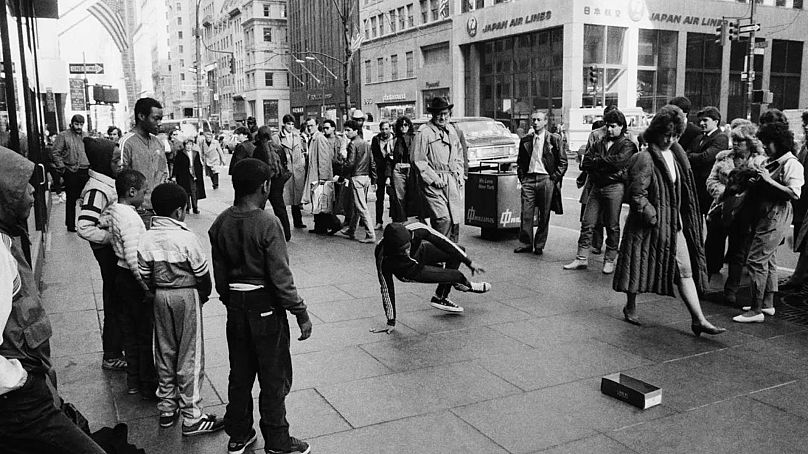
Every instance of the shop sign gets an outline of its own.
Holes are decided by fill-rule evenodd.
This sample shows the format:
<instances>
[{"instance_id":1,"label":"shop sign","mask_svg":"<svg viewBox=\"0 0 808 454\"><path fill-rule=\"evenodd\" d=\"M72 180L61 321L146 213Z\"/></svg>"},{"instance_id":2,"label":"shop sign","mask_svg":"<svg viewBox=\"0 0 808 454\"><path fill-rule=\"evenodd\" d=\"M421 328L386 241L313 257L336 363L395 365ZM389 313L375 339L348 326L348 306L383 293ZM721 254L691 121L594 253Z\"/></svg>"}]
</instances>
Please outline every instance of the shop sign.
<instances>
[{"instance_id":1,"label":"shop sign","mask_svg":"<svg viewBox=\"0 0 808 454\"><path fill-rule=\"evenodd\" d=\"M333 93L325 93L324 95L321 93L310 93L308 94L307 95L307 99L311 101L315 100L330 99L333 97Z\"/></svg>"},{"instance_id":2,"label":"shop sign","mask_svg":"<svg viewBox=\"0 0 808 454\"><path fill-rule=\"evenodd\" d=\"M550 20L552 16L552 11L543 11L540 12L529 14L523 17L512 18L484 25L482 33L486 33L510 28L528 24L530 23Z\"/></svg>"},{"instance_id":3,"label":"shop sign","mask_svg":"<svg viewBox=\"0 0 808 454\"><path fill-rule=\"evenodd\" d=\"M468 19L467 24L467 33L472 37L476 36L478 27L478 23L476 18L473 16Z\"/></svg>"},{"instance_id":4,"label":"shop sign","mask_svg":"<svg viewBox=\"0 0 808 454\"><path fill-rule=\"evenodd\" d=\"M79 78L73 78L69 79L71 110L76 111L82 111L87 110L87 101L85 95L85 87L84 80Z\"/></svg>"},{"instance_id":5,"label":"shop sign","mask_svg":"<svg viewBox=\"0 0 808 454\"><path fill-rule=\"evenodd\" d=\"M373 98L366 98L363 100L363 104L366 105L373 105L374 103Z\"/></svg>"},{"instance_id":6,"label":"shop sign","mask_svg":"<svg viewBox=\"0 0 808 454\"><path fill-rule=\"evenodd\" d=\"M291 111L293 114L301 114L304 112L304 108L302 107L293 107L292 106Z\"/></svg>"},{"instance_id":7,"label":"shop sign","mask_svg":"<svg viewBox=\"0 0 808 454\"><path fill-rule=\"evenodd\" d=\"M49 112L55 112L56 110L56 106L55 97L53 91L51 87L46 87L46 111Z\"/></svg>"},{"instance_id":8,"label":"shop sign","mask_svg":"<svg viewBox=\"0 0 808 454\"><path fill-rule=\"evenodd\" d=\"M425 86L427 89L440 87L440 81L435 81L437 82L427 82L426 81Z\"/></svg>"},{"instance_id":9,"label":"shop sign","mask_svg":"<svg viewBox=\"0 0 808 454\"><path fill-rule=\"evenodd\" d=\"M406 100L406 94L401 93L403 94L388 94L383 96L382 101L383 102L395 101L399 101Z\"/></svg>"},{"instance_id":10,"label":"shop sign","mask_svg":"<svg viewBox=\"0 0 808 454\"><path fill-rule=\"evenodd\" d=\"M653 22L668 24L683 25L692 25L708 27L716 27L721 25L724 19L720 18L682 15L680 14L671 14L663 12L651 12L647 10L644 4L641 0L632 0L629 5L628 15L633 21L637 22L645 18ZM584 6L584 15L591 16L609 18L618 18L623 17L623 12L621 9Z\"/></svg>"}]
</instances>

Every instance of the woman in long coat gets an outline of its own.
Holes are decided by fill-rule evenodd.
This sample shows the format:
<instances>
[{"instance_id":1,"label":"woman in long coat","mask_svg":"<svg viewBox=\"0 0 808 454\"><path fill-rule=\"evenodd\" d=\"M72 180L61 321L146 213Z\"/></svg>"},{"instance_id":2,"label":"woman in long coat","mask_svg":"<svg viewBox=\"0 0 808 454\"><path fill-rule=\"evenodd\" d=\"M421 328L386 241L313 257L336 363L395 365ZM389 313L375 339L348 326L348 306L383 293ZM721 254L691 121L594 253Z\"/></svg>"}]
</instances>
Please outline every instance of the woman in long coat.
<instances>
[{"instance_id":1,"label":"woman in long coat","mask_svg":"<svg viewBox=\"0 0 808 454\"><path fill-rule=\"evenodd\" d=\"M268 200L272 208L274 213L281 223L283 228L286 241L291 240L291 231L286 206L283 199L283 194L286 181L290 178L284 154L280 146L275 146L272 141L272 133L269 126L261 126L257 131L255 137L255 149L252 157L266 162L270 169L270 190L268 196Z\"/></svg>"},{"instance_id":2,"label":"woman in long coat","mask_svg":"<svg viewBox=\"0 0 808 454\"><path fill-rule=\"evenodd\" d=\"M694 178L686 154L676 142L686 126L686 118L678 106L666 105L658 111L645 133L648 149L635 154L629 167L629 179L626 190L629 199L630 209L625 226L613 284L614 290L626 293L627 301L623 311L626 322L640 324L636 317L636 296L640 293L654 293L672 297L676 286L691 315L693 333L698 337L701 333L718 334L726 330L712 325L702 314L699 298L707 281L705 255L702 243L702 224Z\"/></svg>"},{"instance_id":3,"label":"woman in long coat","mask_svg":"<svg viewBox=\"0 0 808 454\"><path fill-rule=\"evenodd\" d=\"M287 114L283 118L283 125L279 133L272 136L273 145L282 149L286 157L287 168L291 173L291 177L286 182L284 190L284 202L292 207L292 216L295 229L307 227L302 222L302 199L306 186L306 157L304 153L303 141L299 133L295 128L294 116Z\"/></svg>"},{"instance_id":4,"label":"woman in long coat","mask_svg":"<svg viewBox=\"0 0 808 454\"><path fill-rule=\"evenodd\" d=\"M199 214L197 201L206 198L204 182L204 172L200 154L193 139L188 139L184 141L184 150L178 151L174 159L174 176L177 183L185 189L189 196L189 204L195 214Z\"/></svg>"}]
</instances>

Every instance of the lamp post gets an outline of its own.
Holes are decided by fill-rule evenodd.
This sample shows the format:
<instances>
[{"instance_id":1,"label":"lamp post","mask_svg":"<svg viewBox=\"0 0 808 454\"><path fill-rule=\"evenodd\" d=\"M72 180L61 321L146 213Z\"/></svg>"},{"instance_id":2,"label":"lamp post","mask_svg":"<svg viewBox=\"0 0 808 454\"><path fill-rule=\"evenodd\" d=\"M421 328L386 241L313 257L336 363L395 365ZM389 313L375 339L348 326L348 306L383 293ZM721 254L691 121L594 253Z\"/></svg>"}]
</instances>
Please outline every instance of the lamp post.
<instances>
[{"instance_id":1,"label":"lamp post","mask_svg":"<svg viewBox=\"0 0 808 454\"><path fill-rule=\"evenodd\" d=\"M201 40L199 22L199 11L201 0L196 0L195 19L195 41L196 63L196 72L195 76L196 88L196 99L197 121L197 125L198 131L203 130L201 120L201 87L200 83L201 71Z\"/></svg>"},{"instance_id":2,"label":"lamp post","mask_svg":"<svg viewBox=\"0 0 808 454\"><path fill-rule=\"evenodd\" d=\"M341 65L343 69L343 90L345 106L345 116L348 112L350 103L350 94L348 73L349 69L349 61L347 58L343 60L321 52L307 50L300 53L307 59L314 59L318 56L334 62ZM317 60L329 73L335 80L339 78L331 71L318 58Z\"/></svg>"},{"instance_id":3,"label":"lamp post","mask_svg":"<svg viewBox=\"0 0 808 454\"><path fill-rule=\"evenodd\" d=\"M320 60L316 57L312 55L307 55L303 58L310 61L315 61L329 74L336 80L339 78ZM324 100L325 88L324 83L321 83L321 117L325 118L325 104Z\"/></svg>"}]
</instances>

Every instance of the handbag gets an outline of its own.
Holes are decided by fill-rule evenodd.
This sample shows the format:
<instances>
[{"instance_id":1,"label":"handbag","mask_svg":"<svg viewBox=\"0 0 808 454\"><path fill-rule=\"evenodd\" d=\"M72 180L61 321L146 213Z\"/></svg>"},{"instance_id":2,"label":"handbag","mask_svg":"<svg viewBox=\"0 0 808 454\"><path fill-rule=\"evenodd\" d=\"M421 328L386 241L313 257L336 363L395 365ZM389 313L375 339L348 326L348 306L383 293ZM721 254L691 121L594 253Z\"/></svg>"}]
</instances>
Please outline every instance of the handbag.
<instances>
[{"instance_id":1,"label":"handbag","mask_svg":"<svg viewBox=\"0 0 808 454\"><path fill-rule=\"evenodd\" d=\"M334 184L332 181L328 181L323 184L317 184L312 190L312 215L332 213L334 206Z\"/></svg>"}]
</instances>

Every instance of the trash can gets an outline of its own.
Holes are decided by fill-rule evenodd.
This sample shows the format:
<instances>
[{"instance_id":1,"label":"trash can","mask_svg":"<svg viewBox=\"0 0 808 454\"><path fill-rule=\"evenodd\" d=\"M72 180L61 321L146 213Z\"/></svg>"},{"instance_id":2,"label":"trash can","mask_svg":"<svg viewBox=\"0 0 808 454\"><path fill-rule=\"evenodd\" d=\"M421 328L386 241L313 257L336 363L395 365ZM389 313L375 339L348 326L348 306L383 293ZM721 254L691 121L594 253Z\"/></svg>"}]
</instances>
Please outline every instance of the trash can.
<instances>
[{"instance_id":1,"label":"trash can","mask_svg":"<svg viewBox=\"0 0 808 454\"><path fill-rule=\"evenodd\" d=\"M498 165L492 168L483 167L481 170L469 172L465 190L465 225L480 227L482 238L493 239L500 230L519 229L521 221L521 189L516 171L503 169Z\"/></svg>"}]
</instances>

